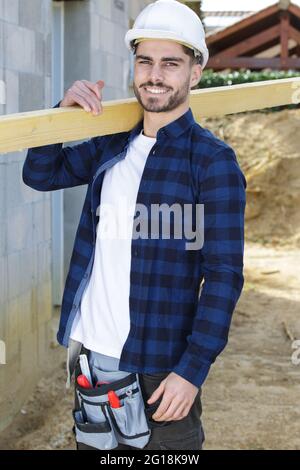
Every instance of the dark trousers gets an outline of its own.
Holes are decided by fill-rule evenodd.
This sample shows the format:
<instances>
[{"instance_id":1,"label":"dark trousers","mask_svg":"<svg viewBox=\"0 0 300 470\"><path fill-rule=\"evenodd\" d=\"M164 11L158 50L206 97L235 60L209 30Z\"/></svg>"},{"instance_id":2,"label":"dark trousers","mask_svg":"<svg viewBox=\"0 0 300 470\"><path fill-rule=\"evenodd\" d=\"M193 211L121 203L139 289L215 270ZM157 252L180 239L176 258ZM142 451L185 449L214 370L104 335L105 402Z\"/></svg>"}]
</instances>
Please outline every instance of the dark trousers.
<instances>
[{"instance_id":1,"label":"dark trousers","mask_svg":"<svg viewBox=\"0 0 300 470\"><path fill-rule=\"evenodd\" d=\"M176 421L171 421L161 422L150 420L151 430L151 436L149 442L143 450L201 450L205 437L200 417L202 413L201 398L201 389L200 389L187 416L180 420ZM140 385L146 408L148 407L147 401L161 382L170 372L155 374L139 374ZM141 450L134 447L122 444L120 444L113 450ZM151 406L151 412L150 417L155 412L161 401L162 395L159 400ZM78 443L77 450L96 450L84 444Z\"/></svg>"}]
</instances>

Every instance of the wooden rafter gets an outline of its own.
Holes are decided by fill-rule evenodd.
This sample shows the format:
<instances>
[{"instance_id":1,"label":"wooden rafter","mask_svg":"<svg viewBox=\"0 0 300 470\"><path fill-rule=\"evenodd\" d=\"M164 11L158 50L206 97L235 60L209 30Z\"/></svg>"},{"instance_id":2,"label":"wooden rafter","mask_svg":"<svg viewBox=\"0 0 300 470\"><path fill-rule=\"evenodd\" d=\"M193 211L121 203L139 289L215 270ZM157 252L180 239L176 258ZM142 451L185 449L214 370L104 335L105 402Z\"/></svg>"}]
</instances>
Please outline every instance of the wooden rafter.
<instances>
[{"instance_id":1,"label":"wooden rafter","mask_svg":"<svg viewBox=\"0 0 300 470\"><path fill-rule=\"evenodd\" d=\"M300 8L296 5L290 2L279 2L258 12L252 14L238 22L220 31L208 35L207 42L210 52L210 56L207 67L217 70L221 70L227 68L233 69L244 68L261 69L265 68L280 69L294 68L299 69L299 49L295 44L291 43L293 39L300 46L300 33L299 29L300 19ZM278 44L280 50L279 58L277 49L273 55L269 52ZM298 57L290 57L294 54L298 55ZM269 51L265 55L262 53Z\"/></svg>"},{"instance_id":2,"label":"wooden rafter","mask_svg":"<svg viewBox=\"0 0 300 470\"><path fill-rule=\"evenodd\" d=\"M207 36L206 40L208 47L219 41L232 34L237 33L246 28L276 13L278 9L277 5L272 5L256 13L252 14L238 22L220 31Z\"/></svg>"},{"instance_id":3,"label":"wooden rafter","mask_svg":"<svg viewBox=\"0 0 300 470\"><path fill-rule=\"evenodd\" d=\"M281 69L281 58L266 58L244 57L240 57L228 58L224 57L215 60L212 56L208 66L216 70L221 70L226 68L237 69L243 68L256 69L272 68L273 69ZM300 58L289 58L285 61L285 68L298 69L300 68Z\"/></svg>"},{"instance_id":4,"label":"wooden rafter","mask_svg":"<svg viewBox=\"0 0 300 470\"><path fill-rule=\"evenodd\" d=\"M300 7L299 7L296 5L292 3L289 6L288 10L294 15L299 18L300 18Z\"/></svg>"},{"instance_id":5,"label":"wooden rafter","mask_svg":"<svg viewBox=\"0 0 300 470\"><path fill-rule=\"evenodd\" d=\"M262 45L257 48L252 50L250 54L248 54L248 56L255 57L274 57L274 55L268 55L268 51L269 51L277 46L280 50L280 41L279 37L276 38ZM266 55L262 54L265 53L266 53Z\"/></svg>"},{"instance_id":6,"label":"wooden rafter","mask_svg":"<svg viewBox=\"0 0 300 470\"><path fill-rule=\"evenodd\" d=\"M280 36L280 25L276 25L272 27L247 39L240 43L226 49L218 53L213 55L213 59L220 57L236 57L249 52L252 50L261 46Z\"/></svg>"},{"instance_id":7,"label":"wooden rafter","mask_svg":"<svg viewBox=\"0 0 300 470\"><path fill-rule=\"evenodd\" d=\"M289 28L289 15L288 11L285 10L280 12L280 32L281 54L281 68L286 68L287 66L287 61L289 52L288 51Z\"/></svg>"},{"instance_id":8,"label":"wooden rafter","mask_svg":"<svg viewBox=\"0 0 300 470\"><path fill-rule=\"evenodd\" d=\"M299 31L293 27L294 26L289 25L289 36L293 39L300 45L300 31Z\"/></svg>"}]
</instances>

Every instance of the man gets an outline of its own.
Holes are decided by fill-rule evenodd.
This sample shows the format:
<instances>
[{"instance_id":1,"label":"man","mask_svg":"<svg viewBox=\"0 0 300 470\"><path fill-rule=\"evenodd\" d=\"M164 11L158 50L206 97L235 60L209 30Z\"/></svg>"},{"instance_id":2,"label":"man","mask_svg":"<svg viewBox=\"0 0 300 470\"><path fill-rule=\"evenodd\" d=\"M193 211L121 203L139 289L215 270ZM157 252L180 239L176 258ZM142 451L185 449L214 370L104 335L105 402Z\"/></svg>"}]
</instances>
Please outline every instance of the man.
<instances>
[{"instance_id":1,"label":"man","mask_svg":"<svg viewBox=\"0 0 300 470\"><path fill-rule=\"evenodd\" d=\"M152 433L146 449L201 449L204 437L201 421L201 388L213 362L226 345L232 313L243 287L244 214L246 181L238 165L234 151L225 143L195 122L189 104L190 89L197 86L208 58L203 27L197 15L186 6L174 0L159 0L144 9L125 38L126 45L135 53L134 92L144 111L143 119L132 131L95 138L76 146L62 148L62 143L28 150L23 172L23 182L38 190L47 191L88 184L87 193L78 230L63 299L58 341L68 349L70 376L82 347L89 352L89 364L105 371L138 372L146 408L154 405ZM204 206L204 241L201 246L187 245L187 236L165 238L161 232L136 235L135 219L138 205L150 209L157 204L167 206L192 207L193 217L199 204ZM59 103L60 107L79 105L96 115L102 112L101 93L104 83L100 80L95 84L82 79L74 83ZM128 204L127 237L115 236L114 228L121 225L124 212L117 210L124 199ZM178 228L170 217L168 228ZM79 443L77 449L92 448ZM120 444L117 449L133 447ZM202 225L196 217L196 227Z\"/></svg>"}]
</instances>

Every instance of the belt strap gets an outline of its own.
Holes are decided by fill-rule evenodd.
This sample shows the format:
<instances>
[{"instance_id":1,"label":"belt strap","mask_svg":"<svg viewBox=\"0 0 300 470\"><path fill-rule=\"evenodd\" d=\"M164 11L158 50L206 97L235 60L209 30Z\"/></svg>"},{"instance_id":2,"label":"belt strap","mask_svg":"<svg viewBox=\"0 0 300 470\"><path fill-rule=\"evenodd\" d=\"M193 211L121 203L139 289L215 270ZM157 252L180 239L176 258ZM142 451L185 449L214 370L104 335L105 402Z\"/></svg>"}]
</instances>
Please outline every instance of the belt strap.
<instances>
[{"instance_id":1,"label":"belt strap","mask_svg":"<svg viewBox=\"0 0 300 470\"><path fill-rule=\"evenodd\" d=\"M70 338L68 347L67 352L67 374L66 389L69 389L71 384L71 379L73 375L77 361L82 349L82 343L74 340Z\"/></svg>"}]
</instances>

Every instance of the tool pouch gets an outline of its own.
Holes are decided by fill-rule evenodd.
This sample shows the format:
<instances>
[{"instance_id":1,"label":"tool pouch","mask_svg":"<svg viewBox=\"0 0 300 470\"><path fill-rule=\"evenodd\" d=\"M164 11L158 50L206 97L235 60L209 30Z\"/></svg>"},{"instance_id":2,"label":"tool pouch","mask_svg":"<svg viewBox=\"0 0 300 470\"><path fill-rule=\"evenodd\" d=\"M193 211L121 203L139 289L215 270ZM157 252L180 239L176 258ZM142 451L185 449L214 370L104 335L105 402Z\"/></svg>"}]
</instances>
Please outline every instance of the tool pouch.
<instances>
[{"instance_id":1,"label":"tool pouch","mask_svg":"<svg viewBox=\"0 0 300 470\"><path fill-rule=\"evenodd\" d=\"M97 449L104 450L112 449L118 446L119 443L124 444L138 448L144 448L149 441L151 432L149 428L145 412L144 402L139 382L138 374L134 373L125 373L121 371L108 372L92 367L91 371L94 381L106 381L110 383L87 389L80 387L77 383L77 377L81 373L79 364L77 364L75 372L75 392L77 397L78 409L73 410L73 416L75 424L75 429L76 439L78 443L82 443ZM109 401L108 393L111 389L114 391L120 402L120 408L112 408Z\"/></svg>"}]
</instances>

